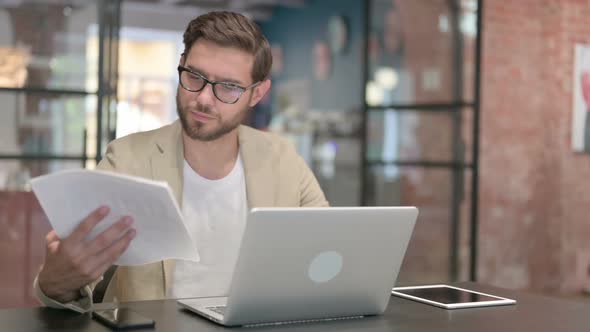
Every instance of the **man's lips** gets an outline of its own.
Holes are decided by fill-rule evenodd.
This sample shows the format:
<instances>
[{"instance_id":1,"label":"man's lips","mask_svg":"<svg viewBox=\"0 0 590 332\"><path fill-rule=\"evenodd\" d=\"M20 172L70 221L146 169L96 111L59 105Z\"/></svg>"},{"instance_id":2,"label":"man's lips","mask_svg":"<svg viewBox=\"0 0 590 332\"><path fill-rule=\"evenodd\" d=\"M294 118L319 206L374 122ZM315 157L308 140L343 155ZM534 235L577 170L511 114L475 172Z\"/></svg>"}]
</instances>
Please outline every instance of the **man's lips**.
<instances>
[{"instance_id":1,"label":"man's lips","mask_svg":"<svg viewBox=\"0 0 590 332\"><path fill-rule=\"evenodd\" d=\"M194 111L190 111L191 116L196 120L200 122L207 122L215 119L215 118L202 112Z\"/></svg>"}]
</instances>

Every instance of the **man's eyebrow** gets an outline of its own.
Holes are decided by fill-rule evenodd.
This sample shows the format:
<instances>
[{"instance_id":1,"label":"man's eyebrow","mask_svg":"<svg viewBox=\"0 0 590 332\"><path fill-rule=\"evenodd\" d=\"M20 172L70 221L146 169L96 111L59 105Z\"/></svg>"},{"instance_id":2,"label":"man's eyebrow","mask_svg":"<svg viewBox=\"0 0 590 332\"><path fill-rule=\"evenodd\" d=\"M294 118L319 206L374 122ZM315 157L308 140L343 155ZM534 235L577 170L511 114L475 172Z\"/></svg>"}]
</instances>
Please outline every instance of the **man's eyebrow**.
<instances>
[{"instance_id":1,"label":"man's eyebrow","mask_svg":"<svg viewBox=\"0 0 590 332\"><path fill-rule=\"evenodd\" d=\"M244 85L241 81L229 78L220 78L222 79L218 80L220 82L229 83L241 86Z\"/></svg>"},{"instance_id":2,"label":"man's eyebrow","mask_svg":"<svg viewBox=\"0 0 590 332\"><path fill-rule=\"evenodd\" d=\"M198 73L204 76L207 76L207 73L190 65L186 65L185 67L189 69L189 70L193 72Z\"/></svg>"},{"instance_id":3,"label":"man's eyebrow","mask_svg":"<svg viewBox=\"0 0 590 332\"><path fill-rule=\"evenodd\" d=\"M243 85L245 84L240 81L235 79L227 78L220 78L214 81L224 83L229 83L237 85ZM185 66L192 71L200 74L208 78L209 78L207 73L204 71L194 67L190 65Z\"/></svg>"}]
</instances>

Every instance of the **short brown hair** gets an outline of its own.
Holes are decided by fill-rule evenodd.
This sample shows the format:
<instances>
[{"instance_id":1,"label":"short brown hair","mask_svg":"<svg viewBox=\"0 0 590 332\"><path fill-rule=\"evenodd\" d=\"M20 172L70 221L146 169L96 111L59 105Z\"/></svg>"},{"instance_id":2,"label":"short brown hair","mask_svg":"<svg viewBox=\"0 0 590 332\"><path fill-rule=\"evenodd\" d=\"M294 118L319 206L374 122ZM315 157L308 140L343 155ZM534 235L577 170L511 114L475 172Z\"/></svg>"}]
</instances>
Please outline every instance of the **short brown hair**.
<instances>
[{"instance_id":1,"label":"short brown hair","mask_svg":"<svg viewBox=\"0 0 590 332\"><path fill-rule=\"evenodd\" d=\"M234 47L242 50L254 56L255 57L251 75L253 82L262 81L268 77L272 64L272 56L269 43L265 36L262 33L258 25L241 14L224 11L218 11L208 13L197 17L189 23L183 35L184 51L184 55L187 55L194 43L200 38L213 42L224 47Z\"/></svg>"}]
</instances>

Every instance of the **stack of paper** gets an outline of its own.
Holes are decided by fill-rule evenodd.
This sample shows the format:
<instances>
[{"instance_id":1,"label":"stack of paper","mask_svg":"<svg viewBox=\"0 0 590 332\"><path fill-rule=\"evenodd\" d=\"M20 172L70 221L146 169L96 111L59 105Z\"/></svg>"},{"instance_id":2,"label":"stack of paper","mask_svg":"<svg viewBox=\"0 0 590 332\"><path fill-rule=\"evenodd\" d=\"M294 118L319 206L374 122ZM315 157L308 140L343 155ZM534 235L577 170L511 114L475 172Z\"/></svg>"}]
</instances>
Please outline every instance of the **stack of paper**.
<instances>
[{"instance_id":1,"label":"stack of paper","mask_svg":"<svg viewBox=\"0 0 590 332\"><path fill-rule=\"evenodd\" d=\"M35 178L31 182L34 191L51 224L59 237L66 238L86 216L99 207L105 205L111 209L109 215L95 227L88 237L89 241L124 216L129 215L134 219L133 227L137 230L137 234L126 251L114 264L121 265L139 265L167 259L179 259L199 261L199 256L196 244L188 233L179 208L167 183L101 171L77 170L68 170Z\"/></svg>"}]
</instances>

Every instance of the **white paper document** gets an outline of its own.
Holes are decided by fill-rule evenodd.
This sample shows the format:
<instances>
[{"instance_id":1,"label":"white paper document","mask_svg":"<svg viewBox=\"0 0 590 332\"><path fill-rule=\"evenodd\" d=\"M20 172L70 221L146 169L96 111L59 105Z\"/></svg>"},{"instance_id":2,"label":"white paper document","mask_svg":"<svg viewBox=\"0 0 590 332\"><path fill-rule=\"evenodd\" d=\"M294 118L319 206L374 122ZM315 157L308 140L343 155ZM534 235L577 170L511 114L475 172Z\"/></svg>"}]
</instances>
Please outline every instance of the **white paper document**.
<instances>
[{"instance_id":1,"label":"white paper document","mask_svg":"<svg viewBox=\"0 0 590 332\"><path fill-rule=\"evenodd\" d=\"M167 183L102 171L78 170L67 170L31 179L31 185L51 224L59 237L66 238L86 216L99 207L105 205L110 208L110 213L95 228L87 238L92 239L124 216L129 215L135 220L132 226L137 230L136 236L131 242L128 248L114 264L119 265L139 265L169 259L181 259L193 261L200 261L196 244L189 235L183 220L181 212Z\"/></svg>"}]
</instances>

